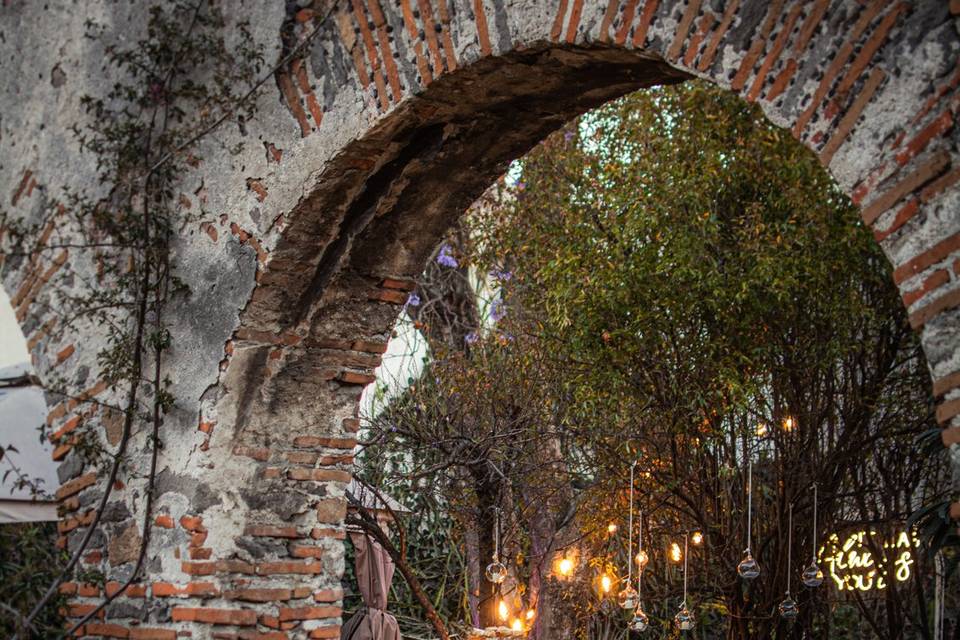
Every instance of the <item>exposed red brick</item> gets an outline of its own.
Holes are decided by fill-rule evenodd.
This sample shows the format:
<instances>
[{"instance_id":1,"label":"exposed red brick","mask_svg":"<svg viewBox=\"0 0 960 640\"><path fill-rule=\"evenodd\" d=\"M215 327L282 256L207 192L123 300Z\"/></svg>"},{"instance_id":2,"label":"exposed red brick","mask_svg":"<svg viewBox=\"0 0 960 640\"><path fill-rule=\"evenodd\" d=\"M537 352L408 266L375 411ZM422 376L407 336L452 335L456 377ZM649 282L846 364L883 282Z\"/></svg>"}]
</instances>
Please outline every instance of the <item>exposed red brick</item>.
<instances>
[{"instance_id":1,"label":"exposed red brick","mask_svg":"<svg viewBox=\"0 0 960 640\"><path fill-rule=\"evenodd\" d=\"M751 101L758 99L765 83L767 76L776 63L787 44L790 36L804 6L801 2L792 8L757 73L746 98Z\"/></svg>"},{"instance_id":2,"label":"exposed red brick","mask_svg":"<svg viewBox=\"0 0 960 640\"><path fill-rule=\"evenodd\" d=\"M322 547L307 545L291 545L289 549L290 555L295 558L300 558L304 559L309 558L322 558L324 551Z\"/></svg>"},{"instance_id":3,"label":"exposed red brick","mask_svg":"<svg viewBox=\"0 0 960 640\"><path fill-rule=\"evenodd\" d=\"M124 598L144 598L147 594L147 586L143 584L131 584L123 593ZM104 587L104 593L111 597L118 593L123 584L119 582L108 582Z\"/></svg>"},{"instance_id":4,"label":"exposed red brick","mask_svg":"<svg viewBox=\"0 0 960 640\"><path fill-rule=\"evenodd\" d=\"M305 607L297 607L293 608L279 607L278 617L280 621L322 619L341 616L342 611L341 607L331 606L309 606Z\"/></svg>"},{"instance_id":5,"label":"exposed red brick","mask_svg":"<svg viewBox=\"0 0 960 640\"><path fill-rule=\"evenodd\" d=\"M161 514L156 516L155 521L155 525L162 528L171 529L174 527L174 522L172 518L169 514Z\"/></svg>"},{"instance_id":6,"label":"exposed red brick","mask_svg":"<svg viewBox=\"0 0 960 640\"><path fill-rule=\"evenodd\" d=\"M135 627L131 627L129 638L132 640L176 640L177 636L177 631L170 629L155 628Z\"/></svg>"},{"instance_id":7,"label":"exposed red brick","mask_svg":"<svg viewBox=\"0 0 960 640\"><path fill-rule=\"evenodd\" d=\"M621 47L625 42L629 31L632 25L638 0L626 0L623 8L620 26L615 35L614 42Z\"/></svg>"},{"instance_id":8,"label":"exposed red brick","mask_svg":"<svg viewBox=\"0 0 960 640\"><path fill-rule=\"evenodd\" d=\"M76 429L79 425L81 420L81 416L75 416L64 423L61 427L50 436L51 441L56 442L68 433L69 433Z\"/></svg>"},{"instance_id":9,"label":"exposed red brick","mask_svg":"<svg viewBox=\"0 0 960 640\"><path fill-rule=\"evenodd\" d=\"M58 445L53 451L51 455L53 461L62 461L73 447L72 441L70 442Z\"/></svg>"},{"instance_id":10,"label":"exposed red brick","mask_svg":"<svg viewBox=\"0 0 960 640\"><path fill-rule=\"evenodd\" d=\"M960 398L955 398L955 399L944 402L937 407L936 414L936 418L939 424L944 424L950 421L954 417L960 414Z\"/></svg>"},{"instance_id":11,"label":"exposed red brick","mask_svg":"<svg viewBox=\"0 0 960 640\"><path fill-rule=\"evenodd\" d=\"M821 161L825 166L829 165L835 153L839 149L855 126L865 108L873 97L879 87L886 78L886 74L881 68L875 68L867 78L860 93L847 110L819 155Z\"/></svg>"},{"instance_id":12,"label":"exposed red brick","mask_svg":"<svg viewBox=\"0 0 960 640\"><path fill-rule=\"evenodd\" d=\"M325 481L349 482L351 478L351 474L344 471L324 469L290 468L287 473L289 479L299 481L316 481L327 482Z\"/></svg>"},{"instance_id":13,"label":"exposed red brick","mask_svg":"<svg viewBox=\"0 0 960 640\"><path fill-rule=\"evenodd\" d=\"M960 386L960 370L938 379L933 382L933 395L938 398L947 392Z\"/></svg>"},{"instance_id":14,"label":"exposed red brick","mask_svg":"<svg viewBox=\"0 0 960 640\"><path fill-rule=\"evenodd\" d=\"M310 537L314 539L339 539L341 540L346 538L346 532L342 529L327 527L319 527L311 529Z\"/></svg>"},{"instance_id":15,"label":"exposed red brick","mask_svg":"<svg viewBox=\"0 0 960 640\"><path fill-rule=\"evenodd\" d=\"M212 554L212 549L207 548L190 547L188 550L188 555L191 560L206 560L210 558Z\"/></svg>"},{"instance_id":16,"label":"exposed red brick","mask_svg":"<svg viewBox=\"0 0 960 640\"><path fill-rule=\"evenodd\" d=\"M74 345L69 345L57 353L56 358L58 364L63 362L71 356L75 351Z\"/></svg>"},{"instance_id":17,"label":"exposed red brick","mask_svg":"<svg viewBox=\"0 0 960 640\"><path fill-rule=\"evenodd\" d=\"M236 455L247 457L260 461L267 461L270 456L270 449L266 448L249 447L249 446L238 445L234 447L233 452Z\"/></svg>"},{"instance_id":18,"label":"exposed red brick","mask_svg":"<svg viewBox=\"0 0 960 640\"><path fill-rule=\"evenodd\" d=\"M733 90L738 92L743 89L757 61L766 47L768 38L782 10L784 0L770 0L765 19L760 29L752 39L752 43L731 83Z\"/></svg>"},{"instance_id":19,"label":"exposed red brick","mask_svg":"<svg viewBox=\"0 0 960 640\"><path fill-rule=\"evenodd\" d=\"M952 128L954 124L954 114L948 109L921 130L918 134L902 147L895 157L897 163L903 165L925 149L928 144L935 138L941 136Z\"/></svg>"},{"instance_id":20,"label":"exposed red brick","mask_svg":"<svg viewBox=\"0 0 960 640\"><path fill-rule=\"evenodd\" d=\"M376 376L372 374L365 374L349 371L344 371L337 377L340 381L347 384L360 385L364 386L375 382Z\"/></svg>"},{"instance_id":21,"label":"exposed red brick","mask_svg":"<svg viewBox=\"0 0 960 640\"><path fill-rule=\"evenodd\" d=\"M910 315L909 320L913 329L919 329L923 326L930 320L944 311L960 306L960 287L941 296Z\"/></svg>"},{"instance_id":22,"label":"exposed red brick","mask_svg":"<svg viewBox=\"0 0 960 640\"><path fill-rule=\"evenodd\" d=\"M407 299L407 293L398 291L386 289L379 289L369 292L368 299L400 305L404 304Z\"/></svg>"},{"instance_id":23,"label":"exposed red brick","mask_svg":"<svg viewBox=\"0 0 960 640\"><path fill-rule=\"evenodd\" d=\"M89 635L116 638L129 638L129 630L122 626L116 624L96 623L91 622L85 625L85 635Z\"/></svg>"},{"instance_id":24,"label":"exposed red brick","mask_svg":"<svg viewBox=\"0 0 960 640\"><path fill-rule=\"evenodd\" d=\"M679 22L672 42L667 52L666 56L668 60L676 61L678 59L688 35L693 22L697 15L701 4L701 0L689 0L682 16Z\"/></svg>"},{"instance_id":25,"label":"exposed red brick","mask_svg":"<svg viewBox=\"0 0 960 640\"><path fill-rule=\"evenodd\" d=\"M610 28L619 8L619 0L608 0L606 9L600 25L599 41L603 43L609 42L610 38Z\"/></svg>"},{"instance_id":26,"label":"exposed red brick","mask_svg":"<svg viewBox=\"0 0 960 640\"><path fill-rule=\"evenodd\" d=\"M84 489L92 485L96 482L96 472L91 472L69 481L61 486L56 493L56 498L60 500L78 493Z\"/></svg>"},{"instance_id":27,"label":"exposed red brick","mask_svg":"<svg viewBox=\"0 0 960 640\"><path fill-rule=\"evenodd\" d=\"M264 602L283 601L290 600L293 596L293 592L291 589L279 588L263 588L259 589L243 589L228 591L224 593L224 597L229 599L253 602Z\"/></svg>"},{"instance_id":28,"label":"exposed red brick","mask_svg":"<svg viewBox=\"0 0 960 640\"><path fill-rule=\"evenodd\" d=\"M214 597L219 595L219 589L215 584L207 582L192 582L182 585L178 585L162 582L157 582L152 585L152 595L155 597Z\"/></svg>"},{"instance_id":29,"label":"exposed red brick","mask_svg":"<svg viewBox=\"0 0 960 640\"><path fill-rule=\"evenodd\" d=\"M887 228L883 230L874 229L874 237L877 242L881 242L901 228L916 215L920 208L920 201L917 199L912 199L899 209Z\"/></svg>"},{"instance_id":30,"label":"exposed red brick","mask_svg":"<svg viewBox=\"0 0 960 640\"><path fill-rule=\"evenodd\" d=\"M858 55L847 69L847 73L835 89L838 94L846 94L852 87L871 61L886 39L901 14L907 11L909 7L906 3L900 3L885 16L863 45Z\"/></svg>"},{"instance_id":31,"label":"exposed red brick","mask_svg":"<svg viewBox=\"0 0 960 640\"><path fill-rule=\"evenodd\" d=\"M316 602L335 602L341 600L343 597L343 590L339 588L335 589L327 589L314 592L313 597Z\"/></svg>"},{"instance_id":32,"label":"exposed red brick","mask_svg":"<svg viewBox=\"0 0 960 640\"><path fill-rule=\"evenodd\" d=\"M945 151L940 151L929 158L916 169L895 185L873 200L863 209L861 214L864 221L867 225L873 225L877 218L903 198L926 184L941 174L944 170L950 166L950 155Z\"/></svg>"},{"instance_id":33,"label":"exposed red brick","mask_svg":"<svg viewBox=\"0 0 960 640\"><path fill-rule=\"evenodd\" d=\"M488 27L483 0L474 0L473 3L474 14L481 54L484 57L491 55L492 51Z\"/></svg>"},{"instance_id":34,"label":"exposed red brick","mask_svg":"<svg viewBox=\"0 0 960 640\"><path fill-rule=\"evenodd\" d=\"M307 451L295 451L291 452L286 452L285 456L288 462L295 464L314 465L319 458L319 454Z\"/></svg>"},{"instance_id":35,"label":"exposed red brick","mask_svg":"<svg viewBox=\"0 0 960 640\"><path fill-rule=\"evenodd\" d=\"M201 622L212 624L225 624L241 626L251 626L257 624L257 617L256 612L250 610L228 609L181 607L173 607L171 614L173 621Z\"/></svg>"},{"instance_id":36,"label":"exposed red brick","mask_svg":"<svg viewBox=\"0 0 960 640\"><path fill-rule=\"evenodd\" d=\"M346 450L353 450L357 444L356 438L343 438L310 436L299 436L294 439L294 446L301 448L316 448L320 447L341 449Z\"/></svg>"},{"instance_id":37,"label":"exposed red brick","mask_svg":"<svg viewBox=\"0 0 960 640\"><path fill-rule=\"evenodd\" d=\"M301 574L299 575L315 575L323 572L323 568L321 562L309 561L302 562L294 561L275 561L258 563L255 570L257 575Z\"/></svg>"},{"instance_id":38,"label":"exposed red brick","mask_svg":"<svg viewBox=\"0 0 960 640\"><path fill-rule=\"evenodd\" d=\"M334 626L326 626L312 629L309 636L312 639L332 639L340 638L340 628L339 624Z\"/></svg>"},{"instance_id":39,"label":"exposed red brick","mask_svg":"<svg viewBox=\"0 0 960 640\"><path fill-rule=\"evenodd\" d=\"M955 444L960 444L960 427L949 427L942 430L941 437L943 443L945 447L950 447Z\"/></svg>"},{"instance_id":40,"label":"exposed red brick","mask_svg":"<svg viewBox=\"0 0 960 640\"><path fill-rule=\"evenodd\" d=\"M945 259L960 248L960 233L957 233L942 240L927 250L922 252L897 268L893 274L894 282L898 284L915 275L925 270L929 267Z\"/></svg>"},{"instance_id":41,"label":"exposed red brick","mask_svg":"<svg viewBox=\"0 0 960 640\"><path fill-rule=\"evenodd\" d=\"M925 279L919 288L904 293L902 297L905 305L909 307L928 293L950 281L950 276L948 271L944 269L939 269Z\"/></svg>"},{"instance_id":42,"label":"exposed red brick","mask_svg":"<svg viewBox=\"0 0 960 640\"><path fill-rule=\"evenodd\" d=\"M193 516L185 515L180 518L180 526L189 531L206 531L202 524L202 517L198 516Z\"/></svg>"},{"instance_id":43,"label":"exposed red brick","mask_svg":"<svg viewBox=\"0 0 960 640\"><path fill-rule=\"evenodd\" d=\"M659 3L659 0L645 0L641 14L639 23L635 32L632 40L634 47L643 48L646 41L648 31Z\"/></svg>"}]
</instances>

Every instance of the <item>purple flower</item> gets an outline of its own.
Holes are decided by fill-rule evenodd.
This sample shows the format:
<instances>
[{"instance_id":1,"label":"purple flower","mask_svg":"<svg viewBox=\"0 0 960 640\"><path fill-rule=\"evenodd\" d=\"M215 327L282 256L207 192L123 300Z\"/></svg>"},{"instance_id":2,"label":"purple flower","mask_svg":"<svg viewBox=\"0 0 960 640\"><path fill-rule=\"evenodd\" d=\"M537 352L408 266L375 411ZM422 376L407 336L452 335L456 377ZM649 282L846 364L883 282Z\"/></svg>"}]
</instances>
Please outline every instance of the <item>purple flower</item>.
<instances>
[{"instance_id":1,"label":"purple flower","mask_svg":"<svg viewBox=\"0 0 960 640\"><path fill-rule=\"evenodd\" d=\"M502 282L508 282L512 277L512 272L507 270L495 269L490 272L490 276Z\"/></svg>"},{"instance_id":2,"label":"purple flower","mask_svg":"<svg viewBox=\"0 0 960 640\"><path fill-rule=\"evenodd\" d=\"M479 340L479 336L476 332L472 331L465 336L465 341L469 346L475 343Z\"/></svg>"},{"instance_id":3,"label":"purple flower","mask_svg":"<svg viewBox=\"0 0 960 640\"><path fill-rule=\"evenodd\" d=\"M421 300L419 296L415 293L411 293L408 297L406 304L415 307L421 305Z\"/></svg>"},{"instance_id":4,"label":"purple flower","mask_svg":"<svg viewBox=\"0 0 960 640\"><path fill-rule=\"evenodd\" d=\"M454 268L458 267L459 265L455 257L450 252L450 248L448 244L444 244L441 248L440 252L436 259L437 263L443 266Z\"/></svg>"},{"instance_id":5,"label":"purple flower","mask_svg":"<svg viewBox=\"0 0 960 640\"><path fill-rule=\"evenodd\" d=\"M567 143L568 142L572 140L575 134L573 131L566 131L564 134L564 139Z\"/></svg>"},{"instance_id":6,"label":"purple flower","mask_svg":"<svg viewBox=\"0 0 960 640\"><path fill-rule=\"evenodd\" d=\"M490 317L493 322L499 322L506 314L505 304L504 306L502 299L498 298L491 302L490 309Z\"/></svg>"}]
</instances>

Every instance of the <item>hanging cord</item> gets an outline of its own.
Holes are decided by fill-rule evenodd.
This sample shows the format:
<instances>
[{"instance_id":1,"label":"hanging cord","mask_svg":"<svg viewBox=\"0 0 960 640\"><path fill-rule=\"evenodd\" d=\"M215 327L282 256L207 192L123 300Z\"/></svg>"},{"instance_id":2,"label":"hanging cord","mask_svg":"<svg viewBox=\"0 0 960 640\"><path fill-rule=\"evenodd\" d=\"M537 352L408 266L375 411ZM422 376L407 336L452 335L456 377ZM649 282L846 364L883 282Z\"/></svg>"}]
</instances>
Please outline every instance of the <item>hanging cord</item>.
<instances>
[{"instance_id":1,"label":"hanging cord","mask_svg":"<svg viewBox=\"0 0 960 640\"><path fill-rule=\"evenodd\" d=\"M945 615L944 591L945 587L944 572L944 559L941 551L934 557L935 573L934 614L934 625L933 640L943 640Z\"/></svg>"},{"instance_id":2,"label":"hanging cord","mask_svg":"<svg viewBox=\"0 0 960 640\"><path fill-rule=\"evenodd\" d=\"M633 510L634 471L636 464L635 460L631 465L629 475L630 480L629 491L628 531L628 586L632 580L632 566L633 562L632 551Z\"/></svg>"},{"instance_id":3,"label":"hanging cord","mask_svg":"<svg viewBox=\"0 0 960 640\"><path fill-rule=\"evenodd\" d=\"M494 526L493 537L494 539L493 562L499 562L500 540L500 508L495 506L494 509Z\"/></svg>"},{"instance_id":4,"label":"hanging cord","mask_svg":"<svg viewBox=\"0 0 960 640\"><path fill-rule=\"evenodd\" d=\"M687 575L688 563L688 533L684 533L684 582L683 601L682 606L685 608L687 605L687 589L688 579Z\"/></svg>"},{"instance_id":5,"label":"hanging cord","mask_svg":"<svg viewBox=\"0 0 960 640\"><path fill-rule=\"evenodd\" d=\"M818 495L818 483L814 481L813 486L813 526L812 549L812 562L816 564L817 556L817 517Z\"/></svg>"},{"instance_id":6,"label":"hanging cord","mask_svg":"<svg viewBox=\"0 0 960 640\"><path fill-rule=\"evenodd\" d=\"M748 451L748 488L747 486L748 494L748 511L747 534L747 550L751 552L752 546L751 528L752 512L752 452Z\"/></svg>"},{"instance_id":7,"label":"hanging cord","mask_svg":"<svg viewBox=\"0 0 960 640\"><path fill-rule=\"evenodd\" d=\"M642 557L643 549L642 545L643 521L643 512L641 508L639 515L638 545L638 558ZM642 584L643 566L638 564L638 586L637 590L638 596L638 602L642 591ZM631 564L634 560L631 557Z\"/></svg>"},{"instance_id":8,"label":"hanging cord","mask_svg":"<svg viewBox=\"0 0 960 640\"><path fill-rule=\"evenodd\" d=\"M793 505L792 502L789 506L788 515L788 552L787 575L787 593L789 596L791 589L792 558L792 519Z\"/></svg>"}]
</instances>

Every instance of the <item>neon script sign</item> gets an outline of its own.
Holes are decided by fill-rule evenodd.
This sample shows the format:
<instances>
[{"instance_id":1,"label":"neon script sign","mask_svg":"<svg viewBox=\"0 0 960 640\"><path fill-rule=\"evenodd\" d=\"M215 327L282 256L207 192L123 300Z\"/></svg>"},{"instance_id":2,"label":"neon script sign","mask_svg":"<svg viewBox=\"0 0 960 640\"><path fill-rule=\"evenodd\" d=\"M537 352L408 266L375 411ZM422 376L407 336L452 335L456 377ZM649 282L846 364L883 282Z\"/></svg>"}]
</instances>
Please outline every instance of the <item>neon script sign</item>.
<instances>
[{"instance_id":1,"label":"neon script sign","mask_svg":"<svg viewBox=\"0 0 960 640\"><path fill-rule=\"evenodd\" d=\"M831 579L840 591L859 591L864 592L886 589L891 579L902 583L910 578L914 562L913 549L919 546L919 541L905 531L890 537L872 530L862 530L848 535L842 540L838 534L832 534L820 551L820 561L826 565Z\"/></svg>"}]
</instances>

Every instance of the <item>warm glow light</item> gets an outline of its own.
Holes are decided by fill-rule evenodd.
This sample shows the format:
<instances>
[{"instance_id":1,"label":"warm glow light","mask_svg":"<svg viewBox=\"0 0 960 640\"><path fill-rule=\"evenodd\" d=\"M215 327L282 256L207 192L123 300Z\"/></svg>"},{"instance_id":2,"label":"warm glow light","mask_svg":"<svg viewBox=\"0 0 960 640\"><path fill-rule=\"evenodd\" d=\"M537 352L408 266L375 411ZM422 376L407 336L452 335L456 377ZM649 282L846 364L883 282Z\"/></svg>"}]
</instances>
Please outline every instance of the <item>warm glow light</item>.
<instances>
[{"instance_id":1,"label":"warm glow light","mask_svg":"<svg viewBox=\"0 0 960 640\"><path fill-rule=\"evenodd\" d=\"M600 584L602 592L607 593L611 592L612 586L612 580L609 575L603 574L601 577Z\"/></svg>"},{"instance_id":2,"label":"warm glow light","mask_svg":"<svg viewBox=\"0 0 960 640\"><path fill-rule=\"evenodd\" d=\"M574 565L572 560L568 558L564 558L559 561L558 566L558 571L560 575L566 577L572 575L573 571Z\"/></svg>"},{"instance_id":3,"label":"warm glow light","mask_svg":"<svg viewBox=\"0 0 960 640\"><path fill-rule=\"evenodd\" d=\"M618 526L614 523L610 523L607 528L608 532L608 533L612 534L616 532L618 528Z\"/></svg>"},{"instance_id":4,"label":"warm glow light","mask_svg":"<svg viewBox=\"0 0 960 640\"><path fill-rule=\"evenodd\" d=\"M795 428L796 424L792 417L787 417L783 422L783 429L788 432L792 431Z\"/></svg>"},{"instance_id":5,"label":"warm glow light","mask_svg":"<svg viewBox=\"0 0 960 640\"><path fill-rule=\"evenodd\" d=\"M756 426L756 434L758 437L762 437L766 436L768 432L768 428L766 424L761 423Z\"/></svg>"},{"instance_id":6,"label":"warm glow light","mask_svg":"<svg viewBox=\"0 0 960 640\"><path fill-rule=\"evenodd\" d=\"M635 559L637 563L641 569L646 566L649 561L649 557L646 551L642 550L636 554Z\"/></svg>"},{"instance_id":7,"label":"warm glow light","mask_svg":"<svg viewBox=\"0 0 960 640\"><path fill-rule=\"evenodd\" d=\"M874 531L862 530L848 535L843 541L836 533L830 536L826 546L820 550L820 556L827 566L828 572L839 591L861 591L884 590L888 587L887 579L892 576L897 582L904 582L910 578L915 560L912 555L912 548L919 546L919 541L904 531L884 541L880 534ZM876 556L872 549L882 549L880 558Z\"/></svg>"},{"instance_id":8,"label":"warm glow light","mask_svg":"<svg viewBox=\"0 0 960 640\"><path fill-rule=\"evenodd\" d=\"M498 605L498 615L502 621L506 621L509 617L509 609L505 601L501 599Z\"/></svg>"},{"instance_id":9,"label":"warm glow light","mask_svg":"<svg viewBox=\"0 0 960 640\"><path fill-rule=\"evenodd\" d=\"M532 621L534 619L535 615L535 609L531 609L526 612L526 618L528 621Z\"/></svg>"},{"instance_id":10,"label":"warm glow light","mask_svg":"<svg viewBox=\"0 0 960 640\"><path fill-rule=\"evenodd\" d=\"M511 629L515 631L523 631L523 624L521 620L519 619L514 619L511 624Z\"/></svg>"},{"instance_id":11,"label":"warm glow light","mask_svg":"<svg viewBox=\"0 0 960 640\"><path fill-rule=\"evenodd\" d=\"M671 542L669 554L672 561L676 562L680 562L682 559L682 551L680 545L676 542Z\"/></svg>"},{"instance_id":12,"label":"warm glow light","mask_svg":"<svg viewBox=\"0 0 960 640\"><path fill-rule=\"evenodd\" d=\"M695 531L691 536L691 540L692 544L699 546L703 543L703 534L699 531Z\"/></svg>"}]
</instances>

